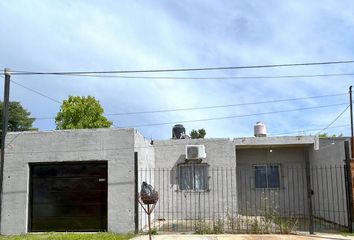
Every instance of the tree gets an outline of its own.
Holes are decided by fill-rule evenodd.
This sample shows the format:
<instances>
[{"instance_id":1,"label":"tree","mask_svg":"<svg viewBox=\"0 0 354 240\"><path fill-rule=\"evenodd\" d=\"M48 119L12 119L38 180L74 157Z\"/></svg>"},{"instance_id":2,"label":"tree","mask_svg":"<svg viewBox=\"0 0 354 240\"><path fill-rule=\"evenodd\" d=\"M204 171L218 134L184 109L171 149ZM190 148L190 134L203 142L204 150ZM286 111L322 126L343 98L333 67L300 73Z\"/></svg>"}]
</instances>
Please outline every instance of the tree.
<instances>
[{"instance_id":1,"label":"tree","mask_svg":"<svg viewBox=\"0 0 354 240\"><path fill-rule=\"evenodd\" d=\"M205 129L200 129L196 130L194 129L190 132L190 136L192 139L203 138L205 137L206 133Z\"/></svg>"},{"instance_id":2,"label":"tree","mask_svg":"<svg viewBox=\"0 0 354 240\"><path fill-rule=\"evenodd\" d=\"M35 118L31 118L30 116L30 112L28 111L24 108L22 106L19 102L14 101L9 103L9 114L8 127L8 131L26 131L37 130L37 129L32 127L32 125L35 120ZM2 118L3 120L3 107L4 105L2 101L0 101L0 112L1 120ZM0 122L0 129L2 129L3 125L3 124L2 120ZM0 139L0 144L1 142L1 138ZM1 136L1 132L0 135Z\"/></svg>"},{"instance_id":3,"label":"tree","mask_svg":"<svg viewBox=\"0 0 354 240\"><path fill-rule=\"evenodd\" d=\"M331 136L328 135L328 133L321 133L320 135L319 133L319 138L324 138L337 137L341 137L344 135L342 133L337 136L338 135L334 134Z\"/></svg>"},{"instance_id":4,"label":"tree","mask_svg":"<svg viewBox=\"0 0 354 240\"><path fill-rule=\"evenodd\" d=\"M31 118L29 114L32 114L22 107L22 105L18 102L14 101L9 103L9 114L8 127L8 131L20 131L37 130L31 126L35 120L35 118ZM0 101L0 112L1 120L3 117L3 105L4 105L2 101ZM2 128L2 120L0 124L1 130Z\"/></svg>"},{"instance_id":5,"label":"tree","mask_svg":"<svg viewBox=\"0 0 354 240\"><path fill-rule=\"evenodd\" d=\"M112 122L107 119L103 114L104 111L98 100L91 96L84 97L76 96L68 96L70 97L62 102L61 108L56 117L55 116L56 129L74 129L97 128L107 128L111 126Z\"/></svg>"}]
</instances>

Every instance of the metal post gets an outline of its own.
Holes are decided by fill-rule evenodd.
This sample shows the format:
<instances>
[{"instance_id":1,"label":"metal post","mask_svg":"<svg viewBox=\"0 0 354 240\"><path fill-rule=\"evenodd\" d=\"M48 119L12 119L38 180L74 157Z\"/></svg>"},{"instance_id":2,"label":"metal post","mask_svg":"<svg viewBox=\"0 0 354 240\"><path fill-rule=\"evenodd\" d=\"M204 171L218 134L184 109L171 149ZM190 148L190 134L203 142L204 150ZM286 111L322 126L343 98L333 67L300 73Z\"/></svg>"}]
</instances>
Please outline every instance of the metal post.
<instances>
[{"instance_id":1,"label":"metal post","mask_svg":"<svg viewBox=\"0 0 354 240\"><path fill-rule=\"evenodd\" d=\"M150 208L150 204L147 205L148 217L148 226L149 236L149 240L151 240L151 215Z\"/></svg>"},{"instance_id":2,"label":"metal post","mask_svg":"<svg viewBox=\"0 0 354 240\"><path fill-rule=\"evenodd\" d=\"M135 229L135 233L136 235L139 231L139 226L138 209L138 189L138 152L134 152L134 167L135 189L135 193L134 210L134 215Z\"/></svg>"},{"instance_id":3,"label":"metal post","mask_svg":"<svg viewBox=\"0 0 354 240\"><path fill-rule=\"evenodd\" d=\"M353 206L353 190L352 179L350 162L351 160L349 154L349 142L347 141L346 140L344 144L345 150L345 157L346 175L347 185L346 183L347 190L346 188L347 196L347 204L348 224L348 228L349 232L353 233L353 215L354 211Z\"/></svg>"},{"instance_id":4,"label":"metal post","mask_svg":"<svg viewBox=\"0 0 354 240\"><path fill-rule=\"evenodd\" d=\"M308 212L309 228L309 232L310 234L314 234L314 223L313 216L312 197L313 191L311 187L311 177L310 168L309 155L309 151L308 147L305 147L304 150L304 156L306 171L307 192L308 204Z\"/></svg>"},{"instance_id":5,"label":"metal post","mask_svg":"<svg viewBox=\"0 0 354 240\"><path fill-rule=\"evenodd\" d=\"M349 89L350 108L350 112L351 126L351 158L354 158L354 133L353 126L354 128L353 123L353 115L352 100L353 102L352 97L352 86L350 86Z\"/></svg>"},{"instance_id":6,"label":"metal post","mask_svg":"<svg viewBox=\"0 0 354 240\"><path fill-rule=\"evenodd\" d=\"M0 174L0 234L2 230L1 228L2 218L1 219L2 211L1 212L2 208L3 186L3 174L5 151L5 142L8 126L8 121L9 105L9 101L10 81L10 69L5 68L4 71L5 78L4 81L4 91L3 112L2 126L1 145L1 153Z\"/></svg>"}]
</instances>

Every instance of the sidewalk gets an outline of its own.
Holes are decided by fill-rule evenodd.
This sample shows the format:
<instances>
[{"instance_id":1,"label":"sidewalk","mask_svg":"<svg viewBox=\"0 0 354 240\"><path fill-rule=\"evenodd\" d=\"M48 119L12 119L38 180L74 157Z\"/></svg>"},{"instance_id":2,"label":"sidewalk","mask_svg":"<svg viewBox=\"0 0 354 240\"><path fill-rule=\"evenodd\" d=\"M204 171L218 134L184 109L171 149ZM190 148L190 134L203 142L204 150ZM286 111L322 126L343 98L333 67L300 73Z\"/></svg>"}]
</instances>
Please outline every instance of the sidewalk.
<instances>
[{"instance_id":1,"label":"sidewalk","mask_svg":"<svg viewBox=\"0 0 354 240\"><path fill-rule=\"evenodd\" d=\"M339 240L354 239L354 236L343 236L339 234L323 234L305 235L307 234L299 235L291 235L269 234L258 235L256 234L235 234L209 235L179 234L175 234L171 235L168 234L164 235L153 235L151 240L307 240L305 239L314 240L328 239L331 240ZM138 236L132 239L137 240L150 240L147 234L142 236Z\"/></svg>"}]
</instances>

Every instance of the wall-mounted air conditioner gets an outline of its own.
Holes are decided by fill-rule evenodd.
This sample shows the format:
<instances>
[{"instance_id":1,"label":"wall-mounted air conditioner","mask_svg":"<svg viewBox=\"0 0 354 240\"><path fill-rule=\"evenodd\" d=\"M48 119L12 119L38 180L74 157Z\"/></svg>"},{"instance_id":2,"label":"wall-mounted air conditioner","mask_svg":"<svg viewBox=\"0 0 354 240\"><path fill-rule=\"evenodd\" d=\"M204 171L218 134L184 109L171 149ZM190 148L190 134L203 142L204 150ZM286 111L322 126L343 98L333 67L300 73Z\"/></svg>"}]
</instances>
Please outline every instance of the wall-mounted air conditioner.
<instances>
[{"instance_id":1,"label":"wall-mounted air conditioner","mask_svg":"<svg viewBox=\"0 0 354 240\"><path fill-rule=\"evenodd\" d=\"M186 145L186 158L187 160L200 159L206 158L205 146L203 145Z\"/></svg>"}]
</instances>

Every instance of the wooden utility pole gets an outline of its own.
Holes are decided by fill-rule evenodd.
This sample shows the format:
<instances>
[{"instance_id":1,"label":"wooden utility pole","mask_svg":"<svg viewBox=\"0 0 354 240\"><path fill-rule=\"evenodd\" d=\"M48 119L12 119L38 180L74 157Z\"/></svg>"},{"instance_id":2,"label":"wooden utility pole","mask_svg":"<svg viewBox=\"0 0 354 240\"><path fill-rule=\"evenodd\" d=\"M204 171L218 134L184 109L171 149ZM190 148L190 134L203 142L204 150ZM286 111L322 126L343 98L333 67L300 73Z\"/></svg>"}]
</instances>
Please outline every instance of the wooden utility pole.
<instances>
[{"instance_id":1,"label":"wooden utility pole","mask_svg":"<svg viewBox=\"0 0 354 240\"><path fill-rule=\"evenodd\" d=\"M3 189L3 173L5 157L5 141L8 128L9 101L10 83L10 69L5 68L4 71L5 78L4 81L4 90L3 111L2 127L1 142L1 153L0 174L0 234L2 229L2 227L1 229L2 217L2 209Z\"/></svg>"}]
</instances>

